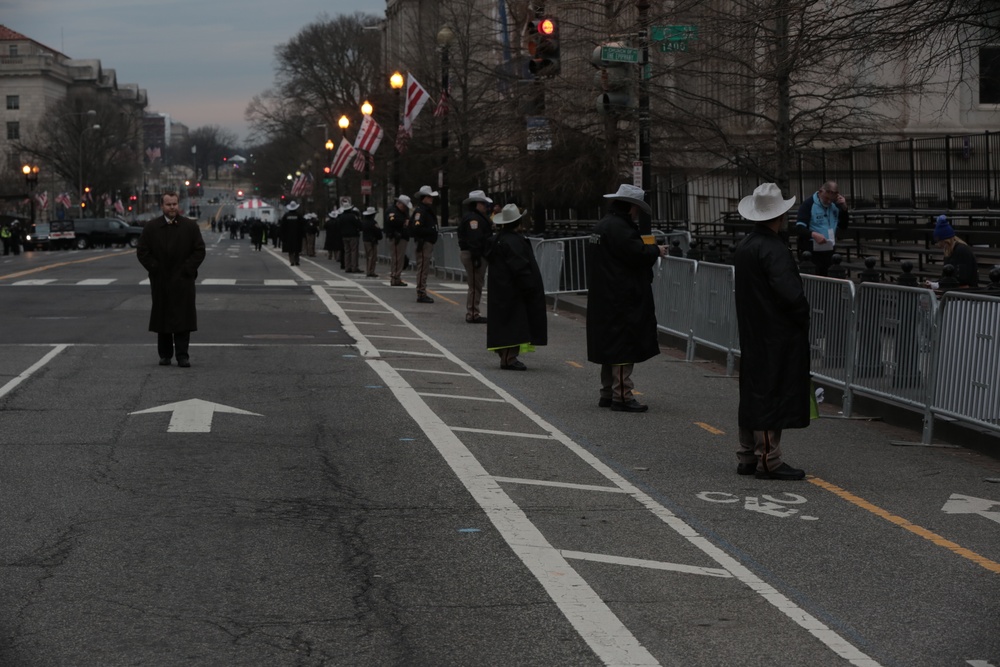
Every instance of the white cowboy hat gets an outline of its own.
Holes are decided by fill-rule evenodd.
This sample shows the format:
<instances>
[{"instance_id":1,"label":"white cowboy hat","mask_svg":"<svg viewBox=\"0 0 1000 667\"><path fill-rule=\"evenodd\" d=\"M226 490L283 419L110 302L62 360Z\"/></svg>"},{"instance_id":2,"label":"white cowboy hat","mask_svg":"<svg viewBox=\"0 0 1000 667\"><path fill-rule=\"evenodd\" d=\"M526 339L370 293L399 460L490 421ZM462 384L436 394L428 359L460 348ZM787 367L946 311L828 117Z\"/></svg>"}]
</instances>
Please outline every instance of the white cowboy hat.
<instances>
[{"instance_id":1,"label":"white cowboy hat","mask_svg":"<svg viewBox=\"0 0 1000 667\"><path fill-rule=\"evenodd\" d=\"M463 201L463 206L472 203L480 203L492 204L494 200L488 198L483 190L477 190L470 192L468 198Z\"/></svg>"},{"instance_id":2,"label":"white cowboy hat","mask_svg":"<svg viewBox=\"0 0 1000 667\"><path fill-rule=\"evenodd\" d=\"M773 183L763 183L754 190L753 194L743 198L738 205L738 210L742 217L751 221L770 221L784 214L795 204L796 198L784 199L779 187Z\"/></svg>"},{"instance_id":3,"label":"white cowboy hat","mask_svg":"<svg viewBox=\"0 0 1000 667\"><path fill-rule=\"evenodd\" d=\"M294 201L291 201L286 207L288 211L294 211L298 209L299 208L299 204Z\"/></svg>"},{"instance_id":4,"label":"white cowboy hat","mask_svg":"<svg viewBox=\"0 0 1000 667\"><path fill-rule=\"evenodd\" d=\"M397 197L397 202L403 203L405 206L410 207L412 206L412 202L410 197L404 194L402 194Z\"/></svg>"},{"instance_id":5,"label":"white cowboy hat","mask_svg":"<svg viewBox=\"0 0 1000 667\"><path fill-rule=\"evenodd\" d=\"M371 215L375 215L377 211L376 211L375 207L369 206L364 210L363 215L367 216Z\"/></svg>"},{"instance_id":6,"label":"white cowboy hat","mask_svg":"<svg viewBox=\"0 0 1000 667\"><path fill-rule=\"evenodd\" d=\"M425 185L420 188L416 194L417 199L429 196L432 197L438 197L440 192L434 191L429 185Z\"/></svg>"},{"instance_id":7,"label":"white cowboy hat","mask_svg":"<svg viewBox=\"0 0 1000 667\"><path fill-rule=\"evenodd\" d=\"M604 195L604 198L623 201L639 206L644 211L649 215L651 212L651 206L644 201L644 191L640 188L633 185L625 184L621 184L617 192Z\"/></svg>"},{"instance_id":8,"label":"white cowboy hat","mask_svg":"<svg viewBox=\"0 0 1000 667\"><path fill-rule=\"evenodd\" d=\"M506 225L520 220L523 215L523 211L519 210L516 204L511 203L504 206L501 211L494 215L492 219L492 222L497 225Z\"/></svg>"}]
</instances>

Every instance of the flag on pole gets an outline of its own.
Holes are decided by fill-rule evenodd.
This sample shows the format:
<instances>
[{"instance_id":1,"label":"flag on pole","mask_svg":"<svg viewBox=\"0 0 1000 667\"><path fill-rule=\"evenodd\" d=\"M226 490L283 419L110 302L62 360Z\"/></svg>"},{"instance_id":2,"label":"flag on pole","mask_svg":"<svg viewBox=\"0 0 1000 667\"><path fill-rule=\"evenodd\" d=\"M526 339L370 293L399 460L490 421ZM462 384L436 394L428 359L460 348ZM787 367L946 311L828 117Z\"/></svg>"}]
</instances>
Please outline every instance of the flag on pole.
<instances>
[{"instance_id":1,"label":"flag on pole","mask_svg":"<svg viewBox=\"0 0 1000 667\"><path fill-rule=\"evenodd\" d=\"M433 115L436 117L442 117L448 115L449 105L449 93L448 88L442 91L442 92L439 100L434 110Z\"/></svg>"},{"instance_id":2,"label":"flag on pole","mask_svg":"<svg viewBox=\"0 0 1000 667\"><path fill-rule=\"evenodd\" d=\"M345 139L337 149L331 164L331 174L337 177L342 177L349 163L357 151L351 146L350 142Z\"/></svg>"},{"instance_id":3,"label":"flag on pole","mask_svg":"<svg viewBox=\"0 0 1000 667\"><path fill-rule=\"evenodd\" d=\"M429 99L429 95L426 90L416 80L411 74L408 74L408 83L406 91L406 98L403 119L403 126L407 134L412 134L412 125L413 121L420 112Z\"/></svg>"},{"instance_id":4,"label":"flag on pole","mask_svg":"<svg viewBox=\"0 0 1000 667\"><path fill-rule=\"evenodd\" d=\"M56 204L62 205L66 208L70 208L72 205L71 200L68 193L64 192L57 195L55 199Z\"/></svg>"},{"instance_id":5,"label":"flag on pole","mask_svg":"<svg viewBox=\"0 0 1000 667\"><path fill-rule=\"evenodd\" d=\"M161 149L157 146L152 146L147 148L145 152L148 159L151 162L161 158Z\"/></svg>"},{"instance_id":6,"label":"flag on pole","mask_svg":"<svg viewBox=\"0 0 1000 667\"><path fill-rule=\"evenodd\" d=\"M109 194L108 193L104 193L102 197L102 200L105 206L106 207L110 207L112 204L112 200Z\"/></svg>"},{"instance_id":7,"label":"flag on pole","mask_svg":"<svg viewBox=\"0 0 1000 667\"><path fill-rule=\"evenodd\" d=\"M405 153L409 142L410 134L401 123L397 131L395 147L397 151L401 154Z\"/></svg>"},{"instance_id":8,"label":"flag on pole","mask_svg":"<svg viewBox=\"0 0 1000 667\"><path fill-rule=\"evenodd\" d=\"M123 203L120 198L115 200L114 205L114 209L119 215L123 215L125 210Z\"/></svg>"},{"instance_id":9,"label":"flag on pole","mask_svg":"<svg viewBox=\"0 0 1000 667\"><path fill-rule=\"evenodd\" d=\"M47 191L36 193L35 197L39 207L43 210L47 208L48 200L48 196Z\"/></svg>"},{"instance_id":10,"label":"flag on pole","mask_svg":"<svg viewBox=\"0 0 1000 667\"><path fill-rule=\"evenodd\" d=\"M354 144L354 148L370 154L374 154L381 142L384 132L382 128L370 115L365 115Z\"/></svg>"},{"instance_id":11,"label":"flag on pole","mask_svg":"<svg viewBox=\"0 0 1000 667\"><path fill-rule=\"evenodd\" d=\"M356 171L364 171L366 164L370 168L374 168L374 157L370 154L365 153L362 151L358 151L353 161L353 166Z\"/></svg>"}]
</instances>

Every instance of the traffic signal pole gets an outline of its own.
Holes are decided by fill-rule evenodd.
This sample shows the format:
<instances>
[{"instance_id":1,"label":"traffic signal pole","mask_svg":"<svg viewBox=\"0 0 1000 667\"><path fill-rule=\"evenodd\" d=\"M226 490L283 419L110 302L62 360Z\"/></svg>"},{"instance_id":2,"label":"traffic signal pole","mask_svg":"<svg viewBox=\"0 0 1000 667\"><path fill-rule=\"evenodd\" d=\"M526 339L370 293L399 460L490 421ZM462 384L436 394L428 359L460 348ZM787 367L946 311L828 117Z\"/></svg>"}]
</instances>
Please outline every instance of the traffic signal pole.
<instances>
[{"instance_id":1,"label":"traffic signal pole","mask_svg":"<svg viewBox=\"0 0 1000 667\"><path fill-rule=\"evenodd\" d=\"M641 187L645 193L652 194L651 171L651 128L649 86L649 77L651 76L649 54L649 11L650 3L646 0L636 0L636 6L638 10L638 33L640 53L640 76L638 88L639 93L638 106L639 130L639 159L642 165ZM639 225L641 234L651 234L651 217L643 212L640 218ZM656 199L654 195L648 200L656 211Z\"/></svg>"}]
</instances>

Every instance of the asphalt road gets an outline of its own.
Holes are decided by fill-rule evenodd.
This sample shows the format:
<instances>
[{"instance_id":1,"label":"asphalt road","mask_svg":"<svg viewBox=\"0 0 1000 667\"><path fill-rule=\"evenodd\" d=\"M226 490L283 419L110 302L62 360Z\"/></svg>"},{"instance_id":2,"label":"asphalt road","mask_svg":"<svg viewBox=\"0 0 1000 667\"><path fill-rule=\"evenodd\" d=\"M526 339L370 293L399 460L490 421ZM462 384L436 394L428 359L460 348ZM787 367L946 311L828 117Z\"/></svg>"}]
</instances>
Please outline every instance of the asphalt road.
<instances>
[{"instance_id":1,"label":"asphalt road","mask_svg":"<svg viewBox=\"0 0 1000 667\"><path fill-rule=\"evenodd\" d=\"M839 419L832 405L808 429L785 434L786 459L811 474L802 482L763 481L735 475L737 382L711 363L686 363L674 349L638 367L635 376L646 414L612 413L597 407L597 369L585 361L584 318L565 311L549 315L550 345L524 357L528 373L502 371L485 346L485 326L464 324L464 286L433 278L434 304L417 304L414 288L389 288L387 280L347 276L322 255L291 268L282 254L206 232L209 252L198 279L199 331L192 335L192 368L158 367L154 335L147 331L149 288L132 250L106 249L0 256L0 666L112 665L859 665L1000 667L1000 462L963 448L891 447L890 440L919 440L919 435L871 421Z\"/></svg>"}]
</instances>

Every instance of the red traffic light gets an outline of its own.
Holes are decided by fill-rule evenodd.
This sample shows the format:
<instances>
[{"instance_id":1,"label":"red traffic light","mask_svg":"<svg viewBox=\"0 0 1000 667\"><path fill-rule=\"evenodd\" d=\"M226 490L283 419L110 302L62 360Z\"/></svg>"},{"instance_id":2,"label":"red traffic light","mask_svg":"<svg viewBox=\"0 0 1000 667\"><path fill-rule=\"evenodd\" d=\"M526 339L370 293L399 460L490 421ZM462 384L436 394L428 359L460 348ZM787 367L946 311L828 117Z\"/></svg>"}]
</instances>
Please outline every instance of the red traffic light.
<instances>
[{"instance_id":1,"label":"red traffic light","mask_svg":"<svg viewBox=\"0 0 1000 667\"><path fill-rule=\"evenodd\" d=\"M555 34L556 27L553 20L549 18L546 18L539 21L537 28L538 32L542 34L547 36Z\"/></svg>"}]
</instances>

